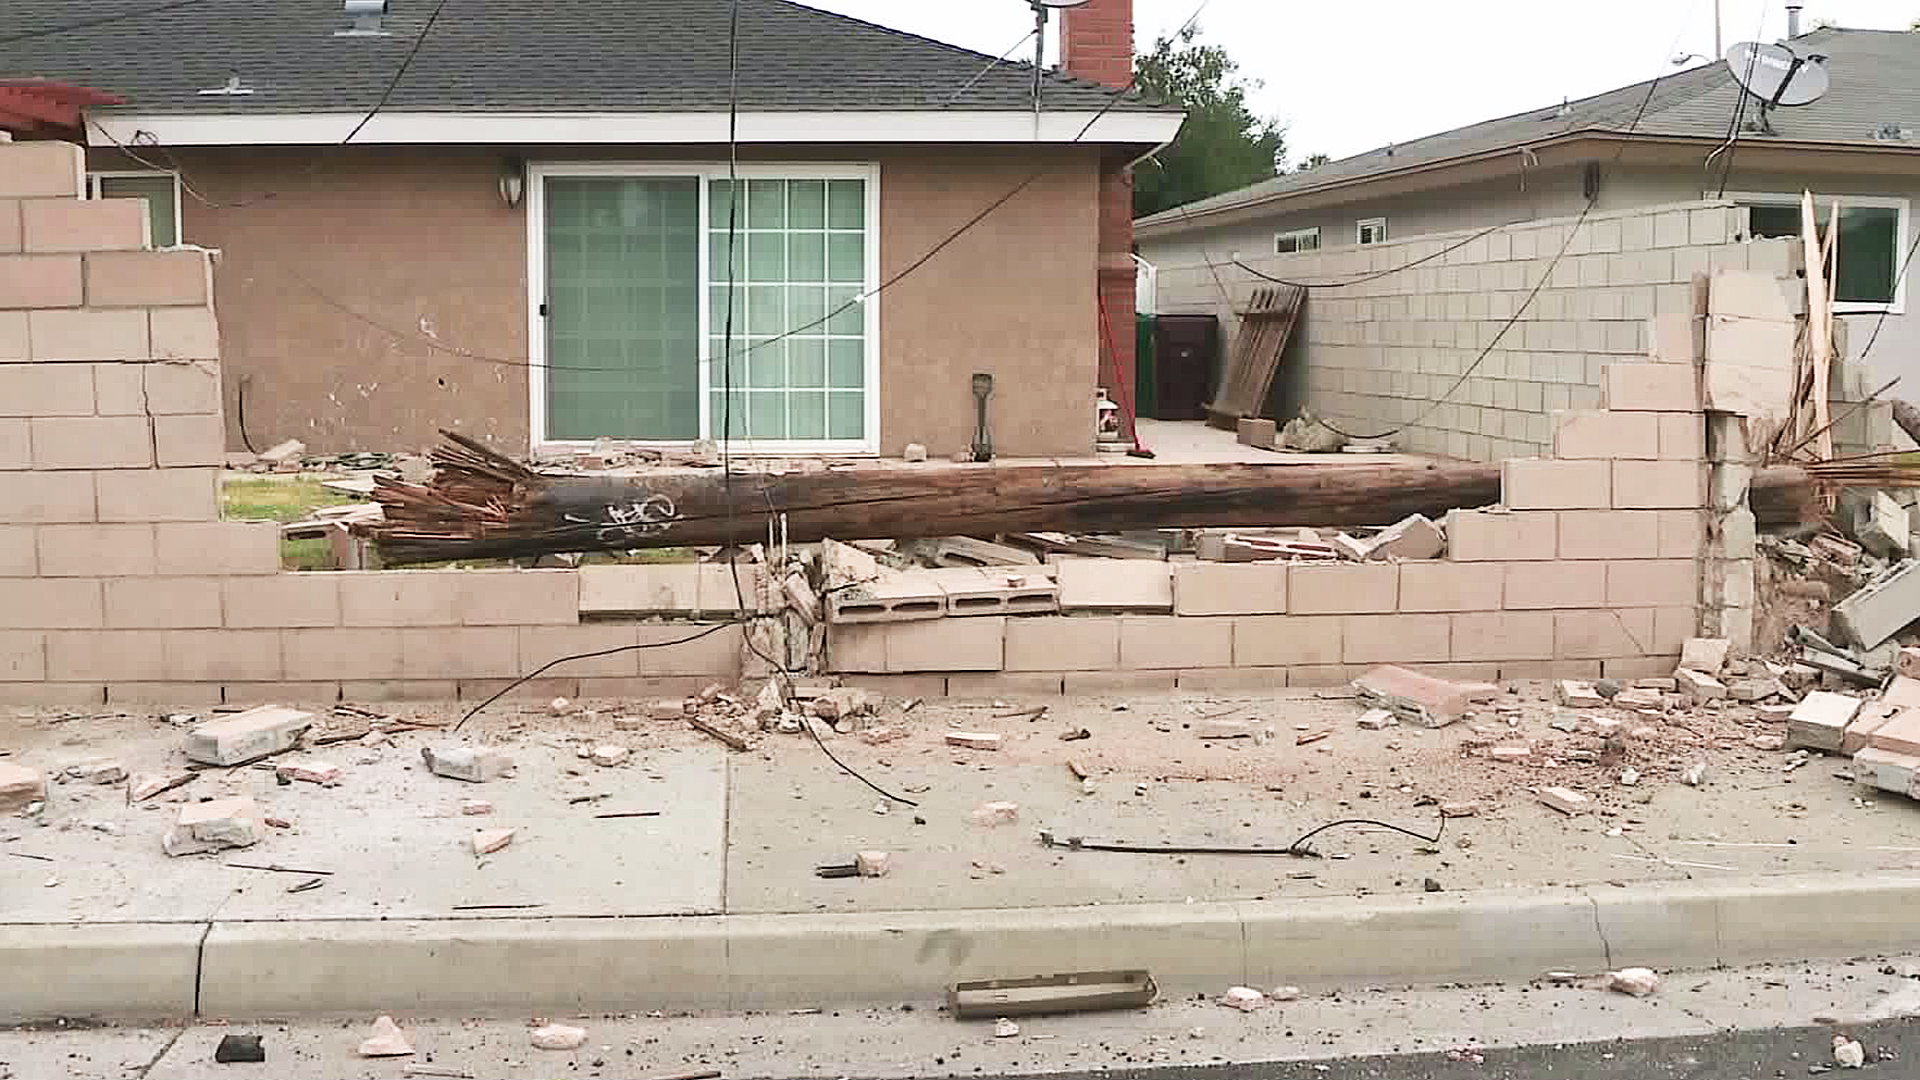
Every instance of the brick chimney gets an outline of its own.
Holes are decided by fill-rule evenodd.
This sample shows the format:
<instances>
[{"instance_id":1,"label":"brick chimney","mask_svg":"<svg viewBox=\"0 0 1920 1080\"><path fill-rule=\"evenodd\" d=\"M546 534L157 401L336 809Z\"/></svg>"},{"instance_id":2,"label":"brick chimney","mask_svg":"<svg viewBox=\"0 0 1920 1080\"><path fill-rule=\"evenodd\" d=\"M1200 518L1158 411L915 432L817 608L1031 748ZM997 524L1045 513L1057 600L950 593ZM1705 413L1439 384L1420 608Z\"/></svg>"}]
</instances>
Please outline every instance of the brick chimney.
<instances>
[{"instance_id":1,"label":"brick chimney","mask_svg":"<svg viewBox=\"0 0 1920 1080\"><path fill-rule=\"evenodd\" d=\"M1135 265L1132 258L1133 187L1125 156L1113 156L1104 161L1099 196L1099 241L1098 286L1112 331L1112 350L1108 348L1106 330L1097 316L1093 329L1102 359L1098 380L1130 414L1135 400ZM1134 56L1133 0L1091 0L1083 6L1064 10L1061 33L1061 66L1067 73L1120 90L1132 81Z\"/></svg>"}]
</instances>

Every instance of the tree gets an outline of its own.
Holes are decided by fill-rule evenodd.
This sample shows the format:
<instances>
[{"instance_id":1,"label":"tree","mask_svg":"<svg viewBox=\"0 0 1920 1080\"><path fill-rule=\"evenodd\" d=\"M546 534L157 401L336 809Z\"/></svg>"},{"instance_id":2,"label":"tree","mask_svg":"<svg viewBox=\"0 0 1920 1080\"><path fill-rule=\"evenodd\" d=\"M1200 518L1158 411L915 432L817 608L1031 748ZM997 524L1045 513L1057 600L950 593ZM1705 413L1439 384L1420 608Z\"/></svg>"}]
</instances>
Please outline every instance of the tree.
<instances>
[{"instance_id":1,"label":"tree","mask_svg":"<svg viewBox=\"0 0 1920 1080\"><path fill-rule=\"evenodd\" d=\"M1324 153L1317 153L1307 156L1293 172L1305 172L1331 162L1330 156Z\"/></svg>"},{"instance_id":2,"label":"tree","mask_svg":"<svg viewBox=\"0 0 1920 1080\"><path fill-rule=\"evenodd\" d=\"M1138 85L1142 91L1185 108L1189 115L1176 141L1134 170L1136 215L1142 216L1253 184L1274 176L1285 155L1284 130L1276 120L1254 115L1245 99L1260 83L1237 76L1238 65L1221 46L1195 44L1198 25L1189 25L1175 39L1160 38L1149 53L1136 57Z\"/></svg>"}]
</instances>

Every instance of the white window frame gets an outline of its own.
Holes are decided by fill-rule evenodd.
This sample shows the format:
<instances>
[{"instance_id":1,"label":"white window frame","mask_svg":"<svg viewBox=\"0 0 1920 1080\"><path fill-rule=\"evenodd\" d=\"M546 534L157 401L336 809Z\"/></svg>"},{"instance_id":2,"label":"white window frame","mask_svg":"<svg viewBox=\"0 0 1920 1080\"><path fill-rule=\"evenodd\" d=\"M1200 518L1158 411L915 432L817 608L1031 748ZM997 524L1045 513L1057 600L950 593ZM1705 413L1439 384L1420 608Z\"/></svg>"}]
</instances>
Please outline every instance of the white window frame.
<instances>
[{"instance_id":1,"label":"white window frame","mask_svg":"<svg viewBox=\"0 0 1920 1080\"><path fill-rule=\"evenodd\" d=\"M547 294L545 181L550 178L601 177L679 177L699 179L699 389L700 429L703 438L714 438L719 418L712 416L712 392L718 389L710 340L717 332L711 303L709 221L712 182L729 178L728 162L551 162L529 162L525 206L528 249L528 328L530 440L535 450L576 450L592 447L592 441L549 439L546 430L547 318L539 313ZM753 454L878 456L880 443L880 166L876 163L815 164L743 163L737 168L739 179L824 180L860 180L865 182L865 281L862 306L865 321L864 438L860 440L728 440L728 451ZM689 446L686 440L623 440L628 445L665 449Z\"/></svg>"},{"instance_id":2,"label":"white window frame","mask_svg":"<svg viewBox=\"0 0 1920 1080\"><path fill-rule=\"evenodd\" d=\"M171 180L175 229L174 247L185 243L182 209L182 183L178 170L158 169L137 169L133 170L88 170L85 175L86 179L85 191L87 200L101 199L99 180L120 178L135 179L165 177Z\"/></svg>"},{"instance_id":3,"label":"white window frame","mask_svg":"<svg viewBox=\"0 0 1920 1080\"><path fill-rule=\"evenodd\" d=\"M1902 198L1860 196L1840 194L1828 196L1815 195L1816 211L1823 209L1837 198L1843 210L1849 207L1897 210L1895 246L1894 287L1892 302L1887 305L1857 302L1836 302L1833 313L1841 315L1881 314L1904 315L1906 311L1906 277L1901 271L1910 240L1910 200ZM1772 192L1728 192L1723 195L1710 191L1702 193L1706 198L1756 205L1801 207L1803 200L1800 194Z\"/></svg>"},{"instance_id":4,"label":"white window frame","mask_svg":"<svg viewBox=\"0 0 1920 1080\"><path fill-rule=\"evenodd\" d=\"M1321 245L1321 231L1318 226L1314 226L1277 232L1274 236L1274 245L1273 254L1278 255L1291 254L1319 250ZM1296 240L1296 248L1292 251L1282 251L1280 247L1281 241L1290 239ZM1310 236L1314 242L1312 248L1302 248L1297 245L1298 240Z\"/></svg>"},{"instance_id":5,"label":"white window frame","mask_svg":"<svg viewBox=\"0 0 1920 1080\"><path fill-rule=\"evenodd\" d=\"M1359 246L1371 246L1388 242L1388 219L1383 216L1357 220L1355 230L1355 243ZM1369 227L1377 229L1379 234L1377 238L1371 241L1365 238Z\"/></svg>"}]
</instances>

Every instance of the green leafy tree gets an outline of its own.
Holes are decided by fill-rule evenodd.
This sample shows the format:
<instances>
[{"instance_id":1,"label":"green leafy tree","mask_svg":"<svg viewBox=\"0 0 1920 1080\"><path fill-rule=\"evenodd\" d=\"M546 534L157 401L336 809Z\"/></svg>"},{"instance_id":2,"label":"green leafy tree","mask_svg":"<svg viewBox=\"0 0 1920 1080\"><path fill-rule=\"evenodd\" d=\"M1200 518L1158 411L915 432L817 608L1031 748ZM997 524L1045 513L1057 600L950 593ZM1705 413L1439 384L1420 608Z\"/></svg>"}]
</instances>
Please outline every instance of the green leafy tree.
<instances>
[{"instance_id":1,"label":"green leafy tree","mask_svg":"<svg viewBox=\"0 0 1920 1080\"><path fill-rule=\"evenodd\" d=\"M1221 46L1196 44L1197 25L1188 27L1176 38L1160 38L1149 53L1136 57L1139 87L1145 92L1185 108L1189 115L1178 138L1149 161L1135 167L1135 213L1142 216L1239 188L1274 176L1285 156L1284 130L1276 120L1254 115L1245 98L1261 84L1238 76L1238 65Z\"/></svg>"}]
</instances>

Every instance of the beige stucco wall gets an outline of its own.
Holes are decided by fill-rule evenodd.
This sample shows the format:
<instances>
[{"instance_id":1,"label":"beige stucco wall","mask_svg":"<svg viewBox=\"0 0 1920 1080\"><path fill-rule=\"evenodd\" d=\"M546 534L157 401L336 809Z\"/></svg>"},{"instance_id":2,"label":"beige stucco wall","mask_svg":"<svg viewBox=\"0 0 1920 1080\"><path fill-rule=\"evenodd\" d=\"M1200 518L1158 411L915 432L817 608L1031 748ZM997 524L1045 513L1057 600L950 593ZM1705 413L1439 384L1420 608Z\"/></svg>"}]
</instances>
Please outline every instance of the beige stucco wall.
<instances>
[{"instance_id":1,"label":"beige stucco wall","mask_svg":"<svg viewBox=\"0 0 1920 1080\"><path fill-rule=\"evenodd\" d=\"M240 413L255 448L298 437L314 451L422 448L445 426L520 452L528 443L527 211L505 207L496 191L501 148L364 148L318 152L304 148L184 149L175 156L189 184L214 207L183 197L183 238L219 250L218 289L230 448L241 450ZM939 455L963 449L972 439L971 373L994 373L993 437L1003 455L1053 455L1089 452L1098 342L1095 337L1097 148L855 147L763 147L744 154L745 161L879 162L881 278L886 281L1039 169L1041 178L881 296L880 437L884 454L917 440ZM720 161L723 147L656 147L633 150L546 148L522 153L529 160ZM109 154L95 153L94 167L124 167Z\"/></svg>"}]
</instances>

